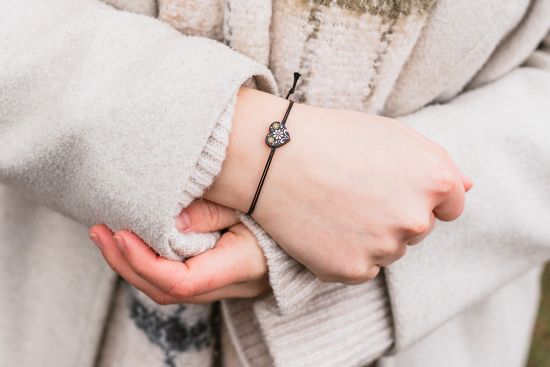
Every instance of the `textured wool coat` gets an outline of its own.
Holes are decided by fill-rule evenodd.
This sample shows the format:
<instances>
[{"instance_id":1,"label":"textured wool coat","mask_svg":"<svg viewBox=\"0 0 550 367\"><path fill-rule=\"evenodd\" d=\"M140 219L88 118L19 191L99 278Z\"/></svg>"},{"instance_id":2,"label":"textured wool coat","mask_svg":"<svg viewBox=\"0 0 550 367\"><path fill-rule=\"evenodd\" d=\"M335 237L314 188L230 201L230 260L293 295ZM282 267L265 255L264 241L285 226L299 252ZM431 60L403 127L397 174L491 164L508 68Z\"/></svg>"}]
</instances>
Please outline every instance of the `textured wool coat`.
<instances>
[{"instance_id":1,"label":"textured wool coat","mask_svg":"<svg viewBox=\"0 0 550 367\"><path fill-rule=\"evenodd\" d=\"M266 255L273 293L260 299L223 301L221 309L232 361L247 366L362 366L377 359L381 366L518 366L523 363L537 301L538 267L550 257L550 37L550 0L487 1L447 0L360 1L288 0L110 0L107 5L96 0L3 0L0 4L0 182L0 312L0 366L110 366L205 365L212 360L212 307L179 305L161 307L119 285L87 240L85 225L104 222L115 228L131 228L162 255L177 260L211 248L220 234L180 234L174 229L173 217L209 186L220 170L228 140L236 90L244 84L278 95L289 87L293 70L303 73L296 97L300 103L365 111L394 117L446 147L461 168L476 181L464 215L457 223L440 223L430 237L385 271L385 276L356 287L323 283L285 254L254 220L242 214L242 221L253 231ZM379 358L386 352L396 356Z\"/></svg>"}]
</instances>

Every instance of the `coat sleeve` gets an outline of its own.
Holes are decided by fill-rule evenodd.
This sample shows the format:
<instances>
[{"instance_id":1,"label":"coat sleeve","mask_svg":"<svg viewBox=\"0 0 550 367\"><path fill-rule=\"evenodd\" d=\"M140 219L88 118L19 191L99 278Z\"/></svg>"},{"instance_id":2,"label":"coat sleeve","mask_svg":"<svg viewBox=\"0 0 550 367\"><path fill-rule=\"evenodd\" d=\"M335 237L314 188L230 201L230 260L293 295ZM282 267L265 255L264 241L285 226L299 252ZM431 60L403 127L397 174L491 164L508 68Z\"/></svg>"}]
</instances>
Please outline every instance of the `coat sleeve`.
<instances>
[{"instance_id":1,"label":"coat sleeve","mask_svg":"<svg viewBox=\"0 0 550 367\"><path fill-rule=\"evenodd\" d=\"M258 89L277 94L275 80L267 68L220 43L206 38L184 36L159 20L142 15L117 10L96 0L5 0L0 3L0 182L17 188L34 199L86 225L104 222L116 229L128 228L133 230L165 257L177 259L193 255L212 246L217 238L216 233L184 235L175 231L173 220L179 209L201 195L220 171L231 127L231 115L238 89L244 83L254 81Z\"/></svg>"},{"instance_id":2,"label":"coat sleeve","mask_svg":"<svg viewBox=\"0 0 550 367\"><path fill-rule=\"evenodd\" d=\"M540 46L523 64L496 80L468 91L446 104L434 105L399 119L445 147L459 166L475 180L474 188L468 193L465 213L458 221L451 223L438 223L433 233L419 246L411 249L406 257L390 266L386 271L386 279L392 308L397 348L404 348L465 309L526 272L550 259L550 33Z\"/></svg>"}]
</instances>

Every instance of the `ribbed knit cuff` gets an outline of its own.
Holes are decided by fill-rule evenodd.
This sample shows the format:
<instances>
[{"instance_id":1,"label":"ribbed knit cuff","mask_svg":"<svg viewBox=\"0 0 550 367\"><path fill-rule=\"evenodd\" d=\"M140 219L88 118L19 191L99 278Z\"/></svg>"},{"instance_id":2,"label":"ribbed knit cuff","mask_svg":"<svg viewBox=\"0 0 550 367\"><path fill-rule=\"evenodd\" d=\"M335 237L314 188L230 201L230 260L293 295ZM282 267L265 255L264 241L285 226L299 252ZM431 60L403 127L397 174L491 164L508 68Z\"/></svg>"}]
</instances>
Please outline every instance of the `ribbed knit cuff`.
<instances>
[{"instance_id":1,"label":"ribbed knit cuff","mask_svg":"<svg viewBox=\"0 0 550 367\"><path fill-rule=\"evenodd\" d=\"M240 218L242 222L255 236L267 260L269 279L276 301L277 308L276 312L283 314L289 313L297 307L301 306L315 295L315 291L324 284L306 268L287 254L263 229L254 219L244 213L240 213Z\"/></svg>"},{"instance_id":2,"label":"ribbed knit cuff","mask_svg":"<svg viewBox=\"0 0 550 367\"><path fill-rule=\"evenodd\" d=\"M363 366L374 361L388 351L394 341L392 320L389 300L383 273L373 280L363 284L354 286L321 282L307 269L287 254L263 229L255 220L241 212L240 219L255 236L266 257L269 270L269 280L273 291L272 295L253 302L242 300L237 301L229 300L224 302L224 316L227 320L228 328L242 362L246 366L264 366L273 363L277 366Z\"/></svg>"},{"instance_id":3,"label":"ribbed knit cuff","mask_svg":"<svg viewBox=\"0 0 550 367\"><path fill-rule=\"evenodd\" d=\"M253 310L254 300L248 299L228 299L221 302L222 317L236 354L242 367L273 367L273 359L270 354L268 346L265 342L256 317Z\"/></svg>"},{"instance_id":4,"label":"ribbed knit cuff","mask_svg":"<svg viewBox=\"0 0 550 367\"><path fill-rule=\"evenodd\" d=\"M277 366L364 366L374 361L385 353L393 343L393 328L389 303L384 278L382 274L373 280L357 286L349 286L338 284L325 284L310 301L291 314L282 316L275 315L272 311L273 299L268 298L253 306L262 331L263 337Z\"/></svg>"},{"instance_id":5,"label":"ribbed knit cuff","mask_svg":"<svg viewBox=\"0 0 550 367\"><path fill-rule=\"evenodd\" d=\"M180 195L178 204L174 212L174 225L170 225L166 230L167 241L172 253L161 253L164 257L179 260L195 256L212 248L220 237L219 231L197 233L180 233L175 226L175 218L183 208L194 200L201 197L220 172L225 159L232 126L233 114L236 106L238 87L231 96L217 121L200 153L193 169ZM239 85L273 93L278 92L274 81L259 74L259 80L253 74Z\"/></svg>"},{"instance_id":6,"label":"ribbed knit cuff","mask_svg":"<svg viewBox=\"0 0 550 367\"><path fill-rule=\"evenodd\" d=\"M282 316L274 311L276 307L273 295L257 300L226 300L222 302L224 319L242 365L246 367L257 366L314 366L318 367L347 366L364 366L376 360L391 348L394 340L391 314L384 277L381 275L371 281L357 286L347 286L339 284L327 284L321 289L317 290L316 296L291 313Z\"/></svg>"},{"instance_id":7,"label":"ribbed knit cuff","mask_svg":"<svg viewBox=\"0 0 550 367\"><path fill-rule=\"evenodd\" d=\"M197 161L185 188L182 193L182 201L189 202L202 196L204 192L212 183L221 170L222 164L225 158L231 129L232 119L233 112L236 104L237 97L235 92L220 116ZM191 233L181 234L174 225L169 229L168 238L169 244L172 250L177 254L183 257L189 257L197 255L212 248L220 237L219 232ZM184 207L180 204L177 213Z\"/></svg>"}]
</instances>

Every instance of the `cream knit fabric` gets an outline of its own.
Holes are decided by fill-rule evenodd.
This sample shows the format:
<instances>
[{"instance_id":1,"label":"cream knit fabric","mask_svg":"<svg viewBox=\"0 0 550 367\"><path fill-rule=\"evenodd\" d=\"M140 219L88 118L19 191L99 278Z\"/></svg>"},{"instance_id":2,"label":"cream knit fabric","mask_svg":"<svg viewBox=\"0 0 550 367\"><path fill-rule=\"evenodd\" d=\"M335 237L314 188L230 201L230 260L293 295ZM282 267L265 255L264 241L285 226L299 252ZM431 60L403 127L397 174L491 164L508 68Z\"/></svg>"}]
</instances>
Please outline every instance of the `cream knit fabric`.
<instances>
[{"instance_id":1,"label":"cream knit fabric","mask_svg":"<svg viewBox=\"0 0 550 367\"><path fill-rule=\"evenodd\" d=\"M142 347L162 364L211 359L198 348L188 358L153 342L145 348L140 321L131 323L119 290L111 324L106 322L114 279L95 253L83 251L86 229L39 205L43 203L85 225L104 221L116 228L132 228L164 256L181 259L212 247L218 234L182 236L173 229L173 215L203 192L218 173L225 154L235 93L240 84L255 82L255 87L276 94L288 88L293 70L304 74L298 97L301 102L395 116L448 148L457 163L477 181L462 221L439 226L426 241L385 272L387 277L355 287L319 283L308 271L286 255L252 219L243 216L243 221L256 235L268 259L273 294L256 301L223 301L222 311L242 365L321 366L361 366L377 358L394 343L398 355L431 332L444 328L454 316L473 312L468 308L550 257L549 171L544 169L550 157L549 105L550 83L548 47L532 52L550 29L549 0L468 2L464 0L415 1L233 0L108 1L120 9L148 15L119 11L93 0L11 0L0 3L0 180L13 188L1 187L2 212L0 289L11 297L0 298L0 308L5 316L0 329L0 365L92 366L98 360L106 366L151 363L130 351ZM177 325L189 323L184 309L145 305L162 320L177 317ZM487 349L481 346L464 357L473 367ZM461 327L483 327L482 319L463 317ZM105 326L109 335L103 344L100 337ZM505 350L500 356L501 367L507 360ZM210 309L200 307L203 319Z\"/></svg>"}]
</instances>

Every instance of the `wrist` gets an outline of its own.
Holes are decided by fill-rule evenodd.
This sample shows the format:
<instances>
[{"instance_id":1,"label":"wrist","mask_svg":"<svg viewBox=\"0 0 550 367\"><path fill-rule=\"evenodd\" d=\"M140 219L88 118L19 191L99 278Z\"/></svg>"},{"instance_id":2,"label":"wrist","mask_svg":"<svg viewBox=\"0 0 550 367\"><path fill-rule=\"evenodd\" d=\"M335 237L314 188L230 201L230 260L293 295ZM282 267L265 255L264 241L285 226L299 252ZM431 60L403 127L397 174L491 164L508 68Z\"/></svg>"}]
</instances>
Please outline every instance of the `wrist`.
<instances>
[{"instance_id":1,"label":"wrist","mask_svg":"<svg viewBox=\"0 0 550 367\"><path fill-rule=\"evenodd\" d=\"M241 87L238 92L236 105L233 114L231 131L229 141L221 171L203 197L208 200L246 212L256 189L263 168L270 150L264 141L268 126L273 121L280 121L288 103L285 99L247 87Z\"/></svg>"}]
</instances>

